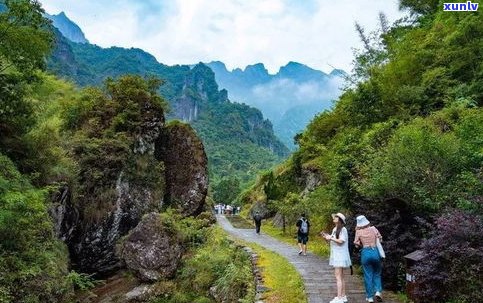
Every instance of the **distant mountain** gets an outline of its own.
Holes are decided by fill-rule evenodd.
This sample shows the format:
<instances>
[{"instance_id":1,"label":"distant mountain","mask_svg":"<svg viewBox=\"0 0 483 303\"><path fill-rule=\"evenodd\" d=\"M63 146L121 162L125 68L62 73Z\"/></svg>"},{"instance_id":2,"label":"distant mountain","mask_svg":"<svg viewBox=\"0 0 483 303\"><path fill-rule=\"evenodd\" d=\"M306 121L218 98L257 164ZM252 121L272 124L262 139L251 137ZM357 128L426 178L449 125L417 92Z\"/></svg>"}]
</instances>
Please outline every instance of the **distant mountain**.
<instances>
[{"instance_id":1,"label":"distant mountain","mask_svg":"<svg viewBox=\"0 0 483 303\"><path fill-rule=\"evenodd\" d=\"M124 74L138 74L148 76L156 76L166 81L161 87L160 92L169 102L171 110L167 115L168 119L179 119L191 124L203 141L208 156L211 180L215 183L225 177L236 177L243 183L252 179L258 171L267 169L280 162L288 155L289 151L274 135L272 123L263 117L262 113L257 109L244 104L229 102L227 90L219 90L213 71L202 63L192 66L168 66L160 63L150 54L135 48L128 49L116 47L104 48L87 43L75 43L63 37L60 32L56 30L56 45L52 55L48 62L48 67L50 71L62 77L73 81L82 86L100 84L108 77L117 77Z\"/></svg>"},{"instance_id":2,"label":"distant mountain","mask_svg":"<svg viewBox=\"0 0 483 303\"><path fill-rule=\"evenodd\" d=\"M82 43L89 43L79 26L72 21L66 16L64 12L62 12L57 15L53 15L45 14L48 19L52 20L53 24L62 34L66 38L73 42Z\"/></svg>"},{"instance_id":3,"label":"distant mountain","mask_svg":"<svg viewBox=\"0 0 483 303\"><path fill-rule=\"evenodd\" d=\"M339 87L341 87L346 73L341 70L335 69L329 74L311 68L301 63L291 62L284 66L274 75L270 74L262 63L247 66L244 70L238 68L231 71L227 70L225 64L219 61L214 61L206 64L215 72L215 77L219 86L228 90L230 100L254 106L260 109L264 115L273 122L276 135L291 149L296 149L292 137L302 130L318 112L331 107L332 101L338 97L340 93Z\"/></svg>"}]
</instances>

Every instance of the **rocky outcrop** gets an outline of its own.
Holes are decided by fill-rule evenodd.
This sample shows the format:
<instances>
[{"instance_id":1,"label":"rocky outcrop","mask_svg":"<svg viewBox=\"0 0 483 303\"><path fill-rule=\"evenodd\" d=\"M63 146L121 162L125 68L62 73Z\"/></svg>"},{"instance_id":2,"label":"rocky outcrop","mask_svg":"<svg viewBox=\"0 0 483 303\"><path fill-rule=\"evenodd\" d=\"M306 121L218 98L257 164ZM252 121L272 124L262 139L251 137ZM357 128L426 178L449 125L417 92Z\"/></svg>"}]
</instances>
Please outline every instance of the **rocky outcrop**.
<instances>
[{"instance_id":1,"label":"rocky outcrop","mask_svg":"<svg viewBox=\"0 0 483 303\"><path fill-rule=\"evenodd\" d=\"M125 263L128 269L132 270L141 281L150 282L159 280L161 278L167 278L171 277L175 274L183 252L181 240L172 226L165 224L157 213L150 213L144 217L137 227L133 229L123 241L119 249L119 256Z\"/></svg>"},{"instance_id":2,"label":"rocky outcrop","mask_svg":"<svg viewBox=\"0 0 483 303\"><path fill-rule=\"evenodd\" d=\"M173 122L164 129L163 133L157 142L156 147L157 157L164 162L166 170L166 190L165 201L179 210L182 215L189 216L196 215L202 212L208 188L208 180L207 157L202 143L195 133L191 126L177 122Z\"/></svg>"},{"instance_id":3,"label":"rocky outcrop","mask_svg":"<svg viewBox=\"0 0 483 303\"><path fill-rule=\"evenodd\" d=\"M50 206L48 211L53 220L54 226L54 231L57 237L61 240L65 242L70 241L72 237L76 227L79 221L79 213L77 209L72 204L72 195L68 184L62 184L57 191L52 194L50 198L53 202Z\"/></svg>"},{"instance_id":4,"label":"rocky outcrop","mask_svg":"<svg viewBox=\"0 0 483 303\"><path fill-rule=\"evenodd\" d=\"M162 202L151 190L137 185L131 184L121 172L116 183L115 190L115 200L112 206L107 210L99 210L99 219L93 220L90 214L87 213L85 208L80 211L83 216L81 221L77 228L76 237L68 244L71 251L71 259L81 271L92 272L102 274L111 272L121 267L121 263L115 254L115 247L118 240L138 224L144 214L161 209Z\"/></svg>"},{"instance_id":5,"label":"rocky outcrop","mask_svg":"<svg viewBox=\"0 0 483 303\"><path fill-rule=\"evenodd\" d=\"M181 252L180 247L162 225L155 224L152 213L139 225L143 215L161 210L165 204L173 206L184 216L198 215L203 209L208 187L207 158L202 144L190 126L177 122L165 127L163 113L155 112L147 103L143 109L144 120L132 138L131 149L119 151L110 145L100 145L88 150L86 146L84 152L96 155L86 160L81 154L81 170L79 180L88 180L86 171L96 170L104 173L103 179L84 188L82 192L73 198L67 185L63 186L58 193L53 196L53 206L50 210L58 237L66 242L69 248L73 267L80 271L105 275L122 267L123 263L115 253L115 248L120 238L133 230L125 243L122 256L125 264L136 272L142 280L149 281L172 275L177 267Z\"/></svg>"},{"instance_id":6,"label":"rocky outcrop","mask_svg":"<svg viewBox=\"0 0 483 303\"><path fill-rule=\"evenodd\" d=\"M155 141L159 138L164 126L164 113L148 102L142 104L142 120L127 140L96 139L95 144L83 143L74 149L74 154L79 162L79 175L73 189L63 185L58 194L53 196L53 206L50 211L54 221L55 230L59 238L65 241L68 246L73 267L82 272L95 273L102 275L107 274L121 267L121 262L115 254L115 247L119 239L137 226L144 214L161 210L165 193L164 174L164 164L154 157L155 149ZM71 195L71 189L75 194Z\"/></svg>"},{"instance_id":7,"label":"rocky outcrop","mask_svg":"<svg viewBox=\"0 0 483 303\"><path fill-rule=\"evenodd\" d=\"M321 185L324 180L323 177L320 172L316 169L303 168L301 171L301 175L298 181L303 187L303 189L300 196L304 197Z\"/></svg>"}]
</instances>

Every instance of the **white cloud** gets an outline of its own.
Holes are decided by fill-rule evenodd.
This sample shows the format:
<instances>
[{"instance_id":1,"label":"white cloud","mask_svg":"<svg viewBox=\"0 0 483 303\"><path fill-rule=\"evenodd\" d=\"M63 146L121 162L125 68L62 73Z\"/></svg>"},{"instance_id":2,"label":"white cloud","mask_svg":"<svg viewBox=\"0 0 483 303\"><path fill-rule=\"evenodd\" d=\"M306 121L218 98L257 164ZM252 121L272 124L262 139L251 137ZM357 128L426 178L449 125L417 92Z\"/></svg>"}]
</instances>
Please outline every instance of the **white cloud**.
<instances>
[{"instance_id":1,"label":"white cloud","mask_svg":"<svg viewBox=\"0 0 483 303\"><path fill-rule=\"evenodd\" d=\"M160 62L168 64L188 64L200 61L222 60L230 68L241 67L262 61L272 73L289 61L296 61L327 72L331 70L330 65L349 71L353 56L351 48L361 45L353 26L356 20L369 29L376 29L379 10L385 12L391 22L402 15L397 9L398 4L397 0L254 0L227 0L223 1L201 0L186 0L144 1L126 0L106 1L82 0L41 0L48 13L57 13L62 10L80 26L90 41L101 46L139 47L153 54Z\"/></svg>"}]
</instances>

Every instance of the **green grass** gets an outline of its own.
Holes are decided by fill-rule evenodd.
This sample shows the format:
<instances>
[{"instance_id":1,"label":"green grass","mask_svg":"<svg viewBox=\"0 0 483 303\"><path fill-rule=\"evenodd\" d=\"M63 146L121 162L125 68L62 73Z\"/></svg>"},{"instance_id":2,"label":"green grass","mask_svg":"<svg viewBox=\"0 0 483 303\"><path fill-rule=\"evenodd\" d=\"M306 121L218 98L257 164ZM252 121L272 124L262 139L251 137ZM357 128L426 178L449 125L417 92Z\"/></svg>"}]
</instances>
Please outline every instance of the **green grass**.
<instances>
[{"instance_id":1,"label":"green grass","mask_svg":"<svg viewBox=\"0 0 483 303\"><path fill-rule=\"evenodd\" d=\"M277 227L273 225L272 221L268 220L264 220L262 226L261 230L267 234L281 241L295 246L297 245L296 230L296 226L290 226L286 228L286 232L284 234L282 229ZM330 248L328 244L321 237L317 235L318 231L312 230L314 232L310 232L309 238L309 242L307 244L307 250L321 257L326 258L328 257L330 252Z\"/></svg>"},{"instance_id":2,"label":"green grass","mask_svg":"<svg viewBox=\"0 0 483 303\"><path fill-rule=\"evenodd\" d=\"M259 255L258 265L261 269L264 286L270 289L264 295L263 301L267 303L306 303L307 299L304 288L304 285L301 277L293 265L289 263L286 259L275 253L265 249L257 244L239 241L244 245L252 248Z\"/></svg>"}]
</instances>

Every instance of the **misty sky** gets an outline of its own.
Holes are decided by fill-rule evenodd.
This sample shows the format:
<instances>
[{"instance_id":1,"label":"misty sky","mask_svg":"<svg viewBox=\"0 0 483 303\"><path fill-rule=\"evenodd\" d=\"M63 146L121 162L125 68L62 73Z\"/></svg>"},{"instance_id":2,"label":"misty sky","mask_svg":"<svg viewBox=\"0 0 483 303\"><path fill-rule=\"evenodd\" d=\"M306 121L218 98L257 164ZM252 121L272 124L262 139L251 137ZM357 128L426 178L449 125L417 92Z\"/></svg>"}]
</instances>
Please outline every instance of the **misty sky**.
<instances>
[{"instance_id":1,"label":"misty sky","mask_svg":"<svg viewBox=\"0 0 483 303\"><path fill-rule=\"evenodd\" d=\"M354 28L354 21L360 22L367 30L376 29L378 22L378 12L383 11L391 22L404 15L398 11L398 0L197 0L40 0L48 14L56 14L62 11L81 27L89 41L103 47L116 46L141 48L155 56L157 60L168 65L179 64L187 64L217 60L224 61L229 69L261 62L273 73L290 61L296 61L327 72L332 70L331 66L350 71L353 57L352 48L361 45Z\"/></svg>"}]
</instances>

